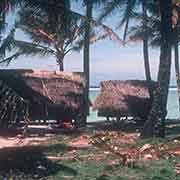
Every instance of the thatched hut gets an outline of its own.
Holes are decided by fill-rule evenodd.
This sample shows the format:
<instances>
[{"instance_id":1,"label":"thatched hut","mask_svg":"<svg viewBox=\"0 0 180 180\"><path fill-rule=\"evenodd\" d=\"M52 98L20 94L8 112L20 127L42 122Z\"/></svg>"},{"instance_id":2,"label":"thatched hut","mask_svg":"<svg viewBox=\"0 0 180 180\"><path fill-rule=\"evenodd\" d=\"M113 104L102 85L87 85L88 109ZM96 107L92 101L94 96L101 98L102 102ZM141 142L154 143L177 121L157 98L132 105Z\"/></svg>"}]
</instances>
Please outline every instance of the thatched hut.
<instances>
[{"instance_id":1,"label":"thatched hut","mask_svg":"<svg viewBox=\"0 0 180 180\"><path fill-rule=\"evenodd\" d=\"M156 82L150 81L151 82L137 80L119 81L116 80L112 81L107 81L101 82L100 88L101 88L99 96L98 96L93 104L93 110L98 110L98 116L107 117L107 118L111 117L115 117L119 119L121 117L129 117L127 116L138 117L144 119L146 118L150 110L151 106L152 99L151 99L149 91L149 89L151 93L154 88L155 88Z\"/></svg>"},{"instance_id":2,"label":"thatched hut","mask_svg":"<svg viewBox=\"0 0 180 180\"><path fill-rule=\"evenodd\" d=\"M83 117L85 116L84 111L84 90L85 84L84 79L82 73L68 73L53 71L44 71L22 70L0 70L0 80L2 80L11 88L21 97L26 100L29 104L29 116L31 120L41 120L39 119L48 120L70 120L75 119L77 126L84 125Z\"/></svg>"}]
</instances>

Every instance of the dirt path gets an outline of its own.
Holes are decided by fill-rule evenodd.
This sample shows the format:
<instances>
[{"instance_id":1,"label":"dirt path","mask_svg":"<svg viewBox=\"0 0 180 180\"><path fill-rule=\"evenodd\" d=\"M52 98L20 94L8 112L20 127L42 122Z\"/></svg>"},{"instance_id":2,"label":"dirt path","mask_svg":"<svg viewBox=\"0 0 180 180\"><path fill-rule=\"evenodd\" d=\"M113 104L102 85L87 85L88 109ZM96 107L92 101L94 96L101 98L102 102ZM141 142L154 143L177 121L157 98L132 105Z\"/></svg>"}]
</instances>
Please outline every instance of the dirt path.
<instances>
[{"instance_id":1,"label":"dirt path","mask_svg":"<svg viewBox=\"0 0 180 180\"><path fill-rule=\"evenodd\" d=\"M99 122L97 123L89 123L86 128L79 129L72 130L74 129L62 129L45 125L30 125L27 130L27 132L25 136L20 135L20 134L12 136L13 135L0 136L0 149L7 147L19 147L31 145L37 145L50 142L52 137L53 140L58 134L60 134L69 136L73 136L75 134L76 134L76 138L69 139L69 146L83 148L90 147L90 137L94 132L102 134L102 133L107 132L114 132L114 134L110 134L114 137L115 132L118 132L116 128L110 124L105 122ZM123 133L117 135L122 137L120 138L116 137L122 142L115 142L118 143L124 143L129 142L130 139L134 140L133 136L137 138L137 133L128 133L128 135L122 134Z\"/></svg>"},{"instance_id":2,"label":"dirt path","mask_svg":"<svg viewBox=\"0 0 180 180\"><path fill-rule=\"evenodd\" d=\"M47 137L28 137L22 138L17 136L15 137L8 138L0 137L0 149L7 147L20 147L32 145L36 145L41 144L46 142L51 138Z\"/></svg>"}]
</instances>

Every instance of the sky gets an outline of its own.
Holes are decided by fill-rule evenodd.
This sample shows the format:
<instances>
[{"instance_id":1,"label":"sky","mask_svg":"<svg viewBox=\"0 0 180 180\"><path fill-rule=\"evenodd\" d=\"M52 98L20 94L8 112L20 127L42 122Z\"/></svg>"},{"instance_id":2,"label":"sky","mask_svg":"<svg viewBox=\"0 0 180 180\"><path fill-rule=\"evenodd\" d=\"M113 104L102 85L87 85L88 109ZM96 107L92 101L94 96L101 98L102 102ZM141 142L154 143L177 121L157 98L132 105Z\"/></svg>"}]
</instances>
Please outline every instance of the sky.
<instances>
[{"instance_id":1,"label":"sky","mask_svg":"<svg viewBox=\"0 0 180 180\"><path fill-rule=\"evenodd\" d=\"M136 43L132 43L128 45L123 46L118 43L114 42L108 39L96 43L91 45L90 54L90 82L91 86L98 86L101 80L116 80L139 79L145 79L142 48L142 42ZM0 67L3 68L23 68L27 69L50 70L58 70L58 65L57 67L56 61L54 57L41 57L37 56L31 57L26 57L22 56L14 61L7 67ZM76 52L72 52L65 57L65 71L71 72L78 71L83 71L83 55L82 50L80 53ZM159 49L150 49L150 66L153 80L156 80L158 70L159 60ZM118 21L118 16L113 15L107 19L104 23L110 27L114 28ZM174 63L172 63L172 70L171 85L175 85ZM77 5L73 5L73 10L77 11L83 14L83 8ZM21 32L18 32L16 36L17 39L24 39L28 38ZM14 19L11 14L8 18L8 22L12 24ZM97 12L101 12L101 9L96 9L94 13L96 17ZM115 31L122 37L122 29L118 31Z\"/></svg>"}]
</instances>

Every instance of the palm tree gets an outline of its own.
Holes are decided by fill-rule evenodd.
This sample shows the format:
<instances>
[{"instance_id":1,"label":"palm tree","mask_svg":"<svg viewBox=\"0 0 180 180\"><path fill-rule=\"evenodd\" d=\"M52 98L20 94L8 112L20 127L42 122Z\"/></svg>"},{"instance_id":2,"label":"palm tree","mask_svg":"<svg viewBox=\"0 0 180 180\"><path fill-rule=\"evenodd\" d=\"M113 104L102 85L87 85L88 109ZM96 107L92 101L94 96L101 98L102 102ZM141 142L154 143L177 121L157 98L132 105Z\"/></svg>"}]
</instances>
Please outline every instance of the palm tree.
<instances>
[{"instance_id":1,"label":"palm tree","mask_svg":"<svg viewBox=\"0 0 180 180\"><path fill-rule=\"evenodd\" d=\"M86 105L85 110L85 114L89 114L89 96L90 78L90 44L91 30L92 32L91 25L93 17L93 11L94 5L99 5L103 3L105 1L101 0L80 0L85 5L86 11L85 15L86 17L85 25L84 42L83 59L83 69L85 76L86 81L85 96ZM78 3L80 1L78 0L77 0ZM101 37L103 37L102 35ZM118 37L117 39L119 39Z\"/></svg>"},{"instance_id":2,"label":"palm tree","mask_svg":"<svg viewBox=\"0 0 180 180\"><path fill-rule=\"evenodd\" d=\"M160 7L161 17L161 51L159 68L158 77L158 83L159 85L154 93L154 98L151 112L150 113L148 119L145 124L144 131L143 129L142 136L144 137L148 137L152 136L156 134L158 136L164 137L164 125L165 119L167 112L166 108L167 102L168 92L170 77L171 59L172 37L172 4L171 0L165 0L167 1L160 0L159 1L155 1L151 4L155 4L156 8ZM121 21L120 25L124 24L125 28L124 35L124 39L125 39L129 25L130 18L133 16L133 7L137 7L135 6L138 5L137 1L133 0L121 1L117 1L111 0L106 3L106 7L105 12L102 16L103 17L111 12L120 8L121 8L121 10L125 9L123 18ZM157 128L157 133L155 130L157 126L160 128ZM159 6L155 3L159 2ZM124 6L123 2L124 4L125 2L125 8Z\"/></svg>"},{"instance_id":3,"label":"palm tree","mask_svg":"<svg viewBox=\"0 0 180 180\"><path fill-rule=\"evenodd\" d=\"M151 75L149 61L148 38L147 25L148 14L147 16L147 13L148 11L152 11L152 8L154 1L140 0L128 0L120 1L122 0L116 1L112 0L105 3L105 10L101 15L100 19L102 19L108 15L113 12L119 12L119 13L122 17L122 18L119 23L118 28L124 27L124 33L123 38L125 42L127 35L127 34L129 27L130 21L135 19L136 21L140 19L141 22L143 27L143 50L144 62L145 74L146 80L150 81L151 79ZM139 6L143 7L142 8L142 13L139 13ZM137 10L138 8L138 12L136 12ZM138 17L140 16L141 18Z\"/></svg>"},{"instance_id":4,"label":"palm tree","mask_svg":"<svg viewBox=\"0 0 180 180\"><path fill-rule=\"evenodd\" d=\"M179 15L179 5L175 3L173 8L173 24L174 30L173 28L174 32L174 51L175 65L176 79L178 92L179 100L179 111L180 109L180 77L179 62L179 37L180 39L179 34L180 26L179 28L180 22L179 17L178 13Z\"/></svg>"},{"instance_id":5,"label":"palm tree","mask_svg":"<svg viewBox=\"0 0 180 180\"><path fill-rule=\"evenodd\" d=\"M92 16L93 6L99 4L97 5L105 4L105 10L104 12L99 19L101 20L106 16L113 11L118 7L122 6L125 7L124 15L123 18L120 23L120 27L124 25L125 23L124 40L125 40L127 32L129 25L130 18L132 18L134 14L133 11L134 7L135 9L136 7L137 2L139 2L138 0L132 1L128 0L124 1L125 0L113 1L93 0L83 0L84 5L85 3L86 9L86 21L85 28L84 47L84 58L83 63L84 61L84 70L86 81L85 95L86 97L86 112L89 113L89 95L90 71L89 66L90 58L89 54L90 56L89 50L90 52L90 34L91 30L90 21L92 18ZM144 50L145 56L144 54L145 61L145 65L147 80L151 80L149 62L148 56L147 41L149 39L145 39L144 44ZM144 0L143 1L143 11L145 14L143 15L146 15L146 4ZM146 18L144 18L144 25L146 25Z\"/></svg>"},{"instance_id":6,"label":"palm tree","mask_svg":"<svg viewBox=\"0 0 180 180\"><path fill-rule=\"evenodd\" d=\"M179 38L179 21L178 14L179 8L176 3L174 4L173 5L173 25L174 37L173 39L174 45L173 44L174 49L174 55L175 67L177 86L179 98L179 108L180 106L180 79L179 60L179 54L178 50ZM160 27L161 23L160 19L159 14L155 13L157 14L152 17L148 17L148 20L147 27L146 27L149 39L149 43L152 47L159 48L161 44L161 38ZM136 26L131 28L129 32L130 40L134 41L141 40L143 39L144 33L144 28L142 25L138 25Z\"/></svg>"},{"instance_id":7,"label":"palm tree","mask_svg":"<svg viewBox=\"0 0 180 180\"><path fill-rule=\"evenodd\" d=\"M0 48L0 52L3 57L7 56L6 55L6 50L17 49L16 53L0 62L9 62L13 59L18 57L21 55L32 55L36 54L47 55L51 55L55 56L59 65L61 72L64 68L63 67L64 56L72 50L78 50L82 48L84 40L85 28L86 17L70 10L70 3L66 1L58 1L60 3L56 3L56 1L41 1L31 2L31 0L27 0L23 4L19 13L19 17L16 26L4 40ZM108 36L118 40L119 37L109 28L101 23L94 21L91 17L89 24L96 30L89 33L90 38L89 42L93 43L97 41L105 38ZM32 42L16 40L14 36L17 28L23 30L31 38Z\"/></svg>"},{"instance_id":8,"label":"palm tree","mask_svg":"<svg viewBox=\"0 0 180 180\"><path fill-rule=\"evenodd\" d=\"M149 57L148 44L148 40L147 25L147 1L143 0L142 3L143 19L144 37L143 35L143 47L144 63L146 78L146 80L150 81L151 79L150 67L149 62Z\"/></svg>"},{"instance_id":9,"label":"palm tree","mask_svg":"<svg viewBox=\"0 0 180 180\"><path fill-rule=\"evenodd\" d=\"M93 9L95 5L100 5L105 1L101 0L83 0L83 2L86 8L86 12L85 17L86 15L85 28L84 42L83 65L84 68L83 68L85 76L86 82L85 94L86 104L85 110L86 114L89 114L89 97L90 79L90 42L91 32L92 30L91 25L93 17ZM118 38L117 38L118 40L120 39ZM103 37L102 35L101 37Z\"/></svg>"},{"instance_id":10,"label":"palm tree","mask_svg":"<svg viewBox=\"0 0 180 180\"><path fill-rule=\"evenodd\" d=\"M65 55L69 53L72 50L77 50L77 47L78 48L76 43L82 31L81 24L81 20L77 17L72 17L69 12L67 15L65 10L64 13L62 9L57 3L56 6L51 2L51 6L49 5L47 6L51 9L50 13L43 10L36 13L32 8L22 9L22 12L20 12L20 28L29 34L34 43L35 41L38 48L38 44L42 47L45 43L46 45L45 49L49 52L53 52L54 55L59 66L59 71L64 71L64 59ZM70 10L70 7L68 1L63 1L65 2L64 6L65 8ZM59 4L62 5L62 2Z\"/></svg>"},{"instance_id":11,"label":"palm tree","mask_svg":"<svg viewBox=\"0 0 180 180\"><path fill-rule=\"evenodd\" d=\"M141 134L142 137L151 137L155 135L160 137L164 137L165 135L165 119L167 112L166 107L167 109L167 103L169 84L170 80L171 60L172 42L173 33L172 24L172 1L170 0L166 0L166 2L162 0L159 0L160 5L161 19L161 45L159 70L158 74L158 78L159 88L156 89L155 94L154 101L152 105L152 109L146 122L143 130Z\"/></svg>"},{"instance_id":12,"label":"palm tree","mask_svg":"<svg viewBox=\"0 0 180 180\"><path fill-rule=\"evenodd\" d=\"M84 54L83 54L84 56L83 60L84 72L86 81L85 96L86 105L85 110L86 114L89 114L89 95L90 79L90 37L91 29L90 20L92 19L92 15L93 5L91 1L89 0L85 0L85 2L84 2L86 6L86 16L87 20L85 22L85 28L84 45Z\"/></svg>"},{"instance_id":13,"label":"palm tree","mask_svg":"<svg viewBox=\"0 0 180 180\"><path fill-rule=\"evenodd\" d=\"M34 10L34 7L30 7L24 6L19 13L19 20L16 26L22 30L29 35L32 42L23 41L17 40L13 37L14 33L14 29L9 35L10 38L6 38L1 47L0 52L4 52L5 48L7 45L9 40L11 40L11 48L8 49L16 48L17 50L16 55L12 55L12 56L3 60L9 62L13 59L18 57L21 55L31 55L35 54L48 55L52 55L56 57L58 65L59 65L60 71L64 71L64 56L72 50L76 50L78 48L76 43L82 31L80 19L77 17L70 17L70 13L67 15L65 15L66 12L62 11L66 8L70 8L66 0L65 2L65 8L61 8L62 4L61 0L60 6L53 4L51 0L51 2L47 7L51 9L47 11L46 6L41 8L37 11Z\"/></svg>"}]
</instances>

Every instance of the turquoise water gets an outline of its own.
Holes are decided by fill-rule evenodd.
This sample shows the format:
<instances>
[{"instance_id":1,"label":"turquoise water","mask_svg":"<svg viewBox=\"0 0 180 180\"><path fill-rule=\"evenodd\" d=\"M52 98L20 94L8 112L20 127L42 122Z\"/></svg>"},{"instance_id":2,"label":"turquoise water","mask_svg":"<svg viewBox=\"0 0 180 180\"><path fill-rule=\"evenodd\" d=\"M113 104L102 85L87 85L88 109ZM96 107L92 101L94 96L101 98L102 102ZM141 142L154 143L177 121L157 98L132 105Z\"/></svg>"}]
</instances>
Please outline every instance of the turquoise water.
<instances>
[{"instance_id":1,"label":"turquoise water","mask_svg":"<svg viewBox=\"0 0 180 180\"><path fill-rule=\"evenodd\" d=\"M180 118L180 115L178 103L178 95L177 90L176 88L172 88L171 90L170 88L168 99L168 111L167 118L174 119ZM92 112L94 111L90 110L90 117L89 115L88 120L89 122L105 120L105 118L99 117L97 117L97 112ZM99 92L99 89L91 89L90 92L90 100L93 102L96 98Z\"/></svg>"},{"instance_id":2,"label":"turquoise water","mask_svg":"<svg viewBox=\"0 0 180 180\"><path fill-rule=\"evenodd\" d=\"M178 93L176 88L172 88L171 90L170 88L168 99L168 109L167 107L168 111L167 118L173 119L174 118L180 118L180 115L178 101Z\"/></svg>"}]
</instances>

